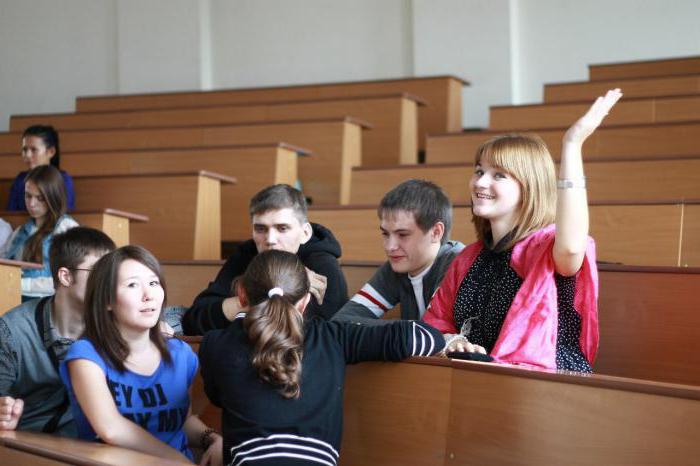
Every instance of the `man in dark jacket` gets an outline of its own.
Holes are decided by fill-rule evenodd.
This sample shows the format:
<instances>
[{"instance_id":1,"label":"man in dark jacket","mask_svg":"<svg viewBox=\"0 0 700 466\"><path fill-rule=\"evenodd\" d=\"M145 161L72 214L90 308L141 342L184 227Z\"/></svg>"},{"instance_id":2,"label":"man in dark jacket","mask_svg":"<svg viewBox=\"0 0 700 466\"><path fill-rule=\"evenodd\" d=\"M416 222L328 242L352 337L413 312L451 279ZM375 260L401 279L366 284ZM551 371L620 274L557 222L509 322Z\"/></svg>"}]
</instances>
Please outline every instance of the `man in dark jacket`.
<instances>
[{"instance_id":1,"label":"man in dark jacket","mask_svg":"<svg viewBox=\"0 0 700 466\"><path fill-rule=\"evenodd\" d=\"M341 246L330 231L321 225L309 223L307 219L307 205L302 193L287 184L277 184L264 189L251 198L249 211L253 228L253 238L241 244L237 252L228 259L213 282L195 298L194 302L184 315L181 321L185 335L202 335L208 330L226 327L242 309L232 285L235 279L244 273L253 257L264 250L275 249L296 253L305 265L310 278L312 299L304 314L308 318L320 317L329 320L347 300L347 285L337 260L341 255Z\"/></svg>"}]
</instances>

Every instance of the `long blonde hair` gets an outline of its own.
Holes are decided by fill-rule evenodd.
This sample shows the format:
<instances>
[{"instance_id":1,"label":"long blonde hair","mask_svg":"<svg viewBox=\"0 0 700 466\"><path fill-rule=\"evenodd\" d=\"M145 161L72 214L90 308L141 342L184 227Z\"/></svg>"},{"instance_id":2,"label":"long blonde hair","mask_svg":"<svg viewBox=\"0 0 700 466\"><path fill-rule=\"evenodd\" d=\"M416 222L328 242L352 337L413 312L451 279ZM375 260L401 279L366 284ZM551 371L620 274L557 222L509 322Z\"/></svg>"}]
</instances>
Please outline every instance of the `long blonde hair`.
<instances>
[{"instance_id":1,"label":"long blonde hair","mask_svg":"<svg viewBox=\"0 0 700 466\"><path fill-rule=\"evenodd\" d=\"M482 144L477 150L474 163L476 165L484 161L495 167L505 171L516 179L521 188L521 201L515 224L514 233L503 249L510 249L519 241L534 231L554 222L556 210L556 179L554 163L545 143L538 135L507 134L495 137ZM472 220L475 226L477 237L481 242L490 237L491 229L489 220L473 215Z\"/></svg>"},{"instance_id":2,"label":"long blonde hair","mask_svg":"<svg viewBox=\"0 0 700 466\"><path fill-rule=\"evenodd\" d=\"M243 323L253 349L251 357L252 366L256 369L260 378L274 386L279 387L279 392L286 398L299 398L300 390L304 338L303 317L295 306L309 292L310 284L304 265L295 254L277 250L268 250L257 255L250 263L240 283L245 293L249 308ZM269 295L273 288L279 288L282 293Z\"/></svg>"}]
</instances>

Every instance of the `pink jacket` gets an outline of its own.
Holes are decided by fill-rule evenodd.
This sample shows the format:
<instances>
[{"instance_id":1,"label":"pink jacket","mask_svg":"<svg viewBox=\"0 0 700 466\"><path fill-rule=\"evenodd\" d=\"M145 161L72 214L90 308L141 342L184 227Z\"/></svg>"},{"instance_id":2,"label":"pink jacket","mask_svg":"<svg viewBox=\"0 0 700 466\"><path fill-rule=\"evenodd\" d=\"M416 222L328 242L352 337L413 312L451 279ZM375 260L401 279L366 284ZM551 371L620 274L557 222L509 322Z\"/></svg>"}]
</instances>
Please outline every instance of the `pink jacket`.
<instances>
[{"instance_id":1,"label":"pink jacket","mask_svg":"<svg viewBox=\"0 0 700 466\"><path fill-rule=\"evenodd\" d=\"M552 253L555 235L554 225L550 225L529 235L514 246L510 266L524 280L507 313L498 338L490 354L498 361L513 364L524 364L547 369L556 369L556 347L558 320L555 269ZM583 354L592 366L596 354L599 340L597 307L598 283L594 240L589 238L584 262L576 277L574 305L581 317L581 328L580 343ZM476 242L465 248L452 262L424 317L425 322L446 333L460 333L455 325L453 307L459 287L474 261L483 248L483 242Z\"/></svg>"}]
</instances>

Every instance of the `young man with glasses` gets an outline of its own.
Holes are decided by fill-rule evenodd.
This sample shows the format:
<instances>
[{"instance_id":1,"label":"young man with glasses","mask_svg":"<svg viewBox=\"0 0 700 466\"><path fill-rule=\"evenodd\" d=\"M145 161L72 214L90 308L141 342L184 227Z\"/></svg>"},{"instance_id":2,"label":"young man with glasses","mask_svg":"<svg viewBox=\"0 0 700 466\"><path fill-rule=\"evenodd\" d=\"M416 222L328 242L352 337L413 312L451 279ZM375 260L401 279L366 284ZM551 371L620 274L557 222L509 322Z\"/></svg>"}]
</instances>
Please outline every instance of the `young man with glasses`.
<instances>
[{"instance_id":1,"label":"young man with glasses","mask_svg":"<svg viewBox=\"0 0 700 466\"><path fill-rule=\"evenodd\" d=\"M82 334L84 327L84 298L87 279L93 265L105 254L115 249L115 243L103 232L90 228L76 227L54 237L49 253L51 270L55 289L55 296L31 300L16 307L0 317L0 430L28 430L75 437L77 433L69 407L67 394L58 374L58 365L65 355L69 346Z\"/></svg>"}]
</instances>

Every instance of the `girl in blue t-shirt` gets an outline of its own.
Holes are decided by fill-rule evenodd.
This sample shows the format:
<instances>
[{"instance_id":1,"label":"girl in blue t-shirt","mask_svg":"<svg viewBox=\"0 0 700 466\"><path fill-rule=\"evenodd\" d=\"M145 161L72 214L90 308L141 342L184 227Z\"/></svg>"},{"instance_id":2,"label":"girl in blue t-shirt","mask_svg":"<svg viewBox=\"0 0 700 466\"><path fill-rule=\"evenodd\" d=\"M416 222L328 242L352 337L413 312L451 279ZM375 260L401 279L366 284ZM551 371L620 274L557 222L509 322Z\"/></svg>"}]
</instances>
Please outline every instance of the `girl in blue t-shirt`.
<instances>
[{"instance_id":1,"label":"girl in blue t-shirt","mask_svg":"<svg viewBox=\"0 0 700 466\"><path fill-rule=\"evenodd\" d=\"M161 457L176 460L193 459L190 446L201 447L205 452L206 464L221 464L222 437L204 424L199 418L191 414L189 390L198 366L197 358L188 344L173 338L164 339L159 326L165 303L165 286L158 262L149 252L139 246L124 246L102 257L94 266L88 280L85 299L85 332L83 338L73 344L60 368L61 376L68 389L79 437L133 449Z\"/></svg>"},{"instance_id":2,"label":"girl in blue t-shirt","mask_svg":"<svg viewBox=\"0 0 700 466\"><path fill-rule=\"evenodd\" d=\"M52 165L60 172L65 186L66 196L66 204L69 211L75 209L75 197L72 178L64 171L60 170L60 153L58 132L51 126L36 125L26 128L22 135L22 159L27 165L30 170L43 165ZM23 170L16 177L11 185L7 207L7 211L25 211L25 183L28 172Z\"/></svg>"}]
</instances>

